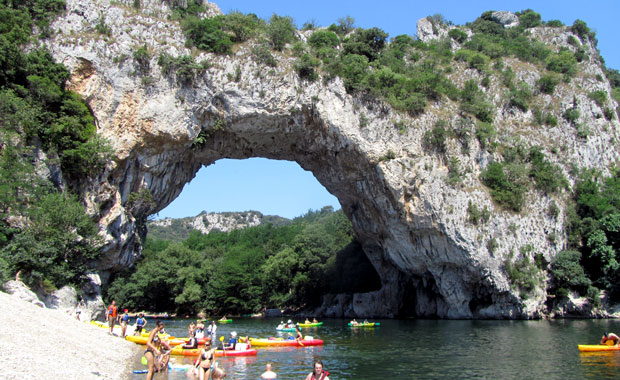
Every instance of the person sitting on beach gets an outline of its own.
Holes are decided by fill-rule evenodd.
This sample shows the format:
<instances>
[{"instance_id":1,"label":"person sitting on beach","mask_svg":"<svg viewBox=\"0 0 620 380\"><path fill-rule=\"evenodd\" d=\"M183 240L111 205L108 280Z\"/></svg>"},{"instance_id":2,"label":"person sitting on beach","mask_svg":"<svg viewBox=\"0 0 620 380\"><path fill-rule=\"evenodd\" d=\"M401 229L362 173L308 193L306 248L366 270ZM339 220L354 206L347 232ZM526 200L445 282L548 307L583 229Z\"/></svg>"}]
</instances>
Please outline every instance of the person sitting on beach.
<instances>
[{"instance_id":1,"label":"person sitting on beach","mask_svg":"<svg viewBox=\"0 0 620 380\"><path fill-rule=\"evenodd\" d=\"M309 374L308 375L305 380L329 380L329 376L328 378L329 373L328 372L323 370L323 365L322 361L318 360L314 362L314 371Z\"/></svg>"},{"instance_id":2,"label":"person sitting on beach","mask_svg":"<svg viewBox=\"0 0 620 380\"><path fill-rule=\"evenodd\" d=\"M610 345L609 341L613 342L613 345L616 345L620 342L620 337L617 335L613 333L611 333L605 332L601 340L601 345L605 344Z\"/></svg>"},{"instance_id":3,"label":"person sitting on beach","mask_svg":"<svg viewBox=\"0 0 620 380\"><path fill-rule=\"evenodd\" d=\"M277 378L277 374L276 373L272 371L272 367L271 363L267 363L269 364L266 364L266 368L265 372L262 373L261 376L262 379L275 379Z\"/></svg>"},{"instance_id":4,"label":"person sitting on beach","mask_svg":"<svg viewBox=\"0 0 620 380\"><path fill-rule=\"evenodd\" d=\"M140 313L137 319L136 320L134 335L140 335L144 327L146 326L147 322L145 318L143 313Z\"/></svg>"}]
</instances>

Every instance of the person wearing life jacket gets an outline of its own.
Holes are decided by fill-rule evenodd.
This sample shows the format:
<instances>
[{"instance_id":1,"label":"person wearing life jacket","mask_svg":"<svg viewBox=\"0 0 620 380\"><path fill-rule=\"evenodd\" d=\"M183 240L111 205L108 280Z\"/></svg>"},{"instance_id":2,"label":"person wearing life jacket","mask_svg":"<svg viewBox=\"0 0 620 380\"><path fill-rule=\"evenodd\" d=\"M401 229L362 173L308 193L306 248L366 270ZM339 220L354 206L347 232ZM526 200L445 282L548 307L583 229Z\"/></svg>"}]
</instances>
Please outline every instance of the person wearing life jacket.
<instances>
[{"instance_id":1,"label":"person wearing life jacket","mask_svg":"<svg viewBox=\"0 0 620 380\"><path fill-rule=\"evenodd\" d=\"M140 313L137 319L136 318L136 323L134 333L134 335L140 335L144 327L146 326L147 322L145 318L143 313Z\"/></svg>"},{"instance_id":2,"label":"person wearing life jacket","mask_svg":"<svg viewBox=\"0 0 620 380\"><path fill-rule=\"evenodd\" d=\"M124 309L123 313L120 317L119 315L119 320L121 328L121 334L122 338L125 338L126 334L127 327L129 323L130 318L128 313L128 309Z\"/></svg>"},{"instance_id":3,"label":"person wearing life jacket","mask_svg":"<svg viewBox=\"0 0 620 380\"><path fill-rule=\"evenodd\" d=\"M237 343L238 342L237 337L237 333L234 331L230 333L230 337L231 336L227 343L228 344L223 345L223 349L226 350L234 350Z\"/></svg>"},{"instance_id":4,"label":"person wearing life jacket","mask_svg":"<svg viewBox=\"0 0 620 380\"><path fill-rule=\"evenodd\" d=\"M114 299L109 307L108 306L107 312L107 316L109 324L110 329L108 333L113 334L113 331L115 324L117 318L118 308L116 305Z\"/></svg>"},{"instance_id":5,"label":"person wearing life jacket","mask_svg":"<svg viewBox=\"0 0 620 380\"><path fill-rule=\"evenodd\" d=\"M605 332L601 340L601 345L605 344L610 345L610 344L609 341L614 342L611 345L618 345L620 341L620 337L617 334Z\"/></svg>"},{"instance_id":6,"label":"person wearing life jacket","mask_svg":"<svg viewBox=\"0 0 620 380\"><path fill-rule=\"evenodd\" d=\"M308 375L305 380L329 380L329 376L328 378L329 373L323 369L323 364L321 360L316 360L314 363L314 371L309 374Z\"/></svg>"}]
</instances>

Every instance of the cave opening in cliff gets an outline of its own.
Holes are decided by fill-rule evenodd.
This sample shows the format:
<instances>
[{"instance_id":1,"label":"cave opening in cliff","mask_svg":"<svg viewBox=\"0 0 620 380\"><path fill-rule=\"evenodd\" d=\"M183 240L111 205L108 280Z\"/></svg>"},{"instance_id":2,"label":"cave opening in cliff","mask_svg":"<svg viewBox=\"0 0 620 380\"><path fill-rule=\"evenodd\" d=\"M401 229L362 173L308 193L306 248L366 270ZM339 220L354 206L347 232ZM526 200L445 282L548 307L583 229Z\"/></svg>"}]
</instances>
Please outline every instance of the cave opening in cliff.
<instances>
[{"instance_id":1,"label":"cave opening in cliff","mask_svg":"<svg viewBox=\"0 0 620 380\"><path fill-rule=\"evenodd\" d=\"M259 224L271 224L275 227L284 225L311 214L342 213L338 199L333 195L317 180L312 172L302 169L300 165L293 161L256 158L242 159L220 159L207 166L203 166L175 199L149 222L147 235L151 240L165 238L171 234L179 238L186 238L193 229L207 234L212 231L227 232L235 228L235 220L241 228ZM365 253L360 242L354 238L341 249L332 253L325 266L327 270L337 275L329 276L324 288L325 292L335 294L348 294L369 292L381 289L381 281L379 275ZM245 215L249 212L259 212L260 218L248 223ZM323 294L318 294L311 297L320 303ZM350 223L349 216L343 216ZM226 222L228 216L232 221Z\"/></svg>"}]
</instances>

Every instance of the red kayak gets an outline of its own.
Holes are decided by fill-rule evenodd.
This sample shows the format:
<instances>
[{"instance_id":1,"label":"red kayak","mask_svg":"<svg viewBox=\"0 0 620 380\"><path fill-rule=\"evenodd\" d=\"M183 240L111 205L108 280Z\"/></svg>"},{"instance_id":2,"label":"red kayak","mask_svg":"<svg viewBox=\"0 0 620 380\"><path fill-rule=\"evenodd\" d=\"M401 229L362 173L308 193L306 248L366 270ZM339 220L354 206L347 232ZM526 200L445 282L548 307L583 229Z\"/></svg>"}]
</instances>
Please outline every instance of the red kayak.
<instances>
[{"instance_id":1,"label":"red kayak","mask_svg":"<svg viewBox=\"0 0 620 380\"><path fill-rule=\"evenodd\" d=\"M258 351L255 349L248 349L244 350L215 350L215 356L219 357L238 356L256 356ZM202 349L184 349L180 346L177 346L172 349L171 353L172 355L193 356L197 356L201 354Z\"/></svg>"},{"instance_id":2,"label":"red kayak","mask_svg":"<svg viewBox=\"0 0 620 380\"><path fill-rule=\"evenodd\" d=\"M281 339L277 338L271 339L260 339L250 338L250 341L253 346L294 346L298 347L313 346L323 345L323 340L317 339L306 339L302 340L286 339Z\"/></svg>"}]
</instances>

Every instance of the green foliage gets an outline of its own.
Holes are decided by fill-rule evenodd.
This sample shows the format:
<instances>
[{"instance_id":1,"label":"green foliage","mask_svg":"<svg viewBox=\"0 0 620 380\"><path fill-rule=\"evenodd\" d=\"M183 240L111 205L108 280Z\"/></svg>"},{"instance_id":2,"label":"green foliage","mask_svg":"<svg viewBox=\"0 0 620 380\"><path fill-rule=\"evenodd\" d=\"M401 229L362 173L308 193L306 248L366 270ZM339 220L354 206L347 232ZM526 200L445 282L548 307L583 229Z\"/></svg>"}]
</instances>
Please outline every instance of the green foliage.
<instances>
[{"instance_id":1,"label":"green foliage","mask_svg":"<svg viewBox=\"0 0 620 380\"><path fill-rule=\"evenodd\" d=\"M233 11L223 17L222 29L232 32L233 36L231 39L233 43L242 43L252 38L261 30L265 28L265 23L254 14L247 14L247 15L237 11Z\"/></svg>"},{"instance_id":2,"label":"green foliage","mask_svg":"<svg viewBox=\"0 0 620 380\"><path fill-rule=\"evenodd\" d=\"M461 104L461 110L477 117L480 121L489 123L492 122L493 116L493 108L491 104L486 101L486 97L473 80L468 80L460 94Z\"/></svg>"},{"instance_id":3,"label":"green foliage","mask_svg":"<svg viewBox=\"0 0 620 380\"><path fill-rule=\"evenodd\" d=\"M277 62L271 53L269 47L265 45L259 45L252 48L252 53L257 59L261 63L270 67L277 67Z\"/></svg>"},{"instance_id":4,"label":"green foliage","mask_svg":"<svg viewBox=\"0 0 620 380\"><path fill-rule=\"evenodd\" d=\"M519 212L523 206L527 189L526 174L526 169L523 164L515 163L507 163L493 162L488 165L481 174L481 180L491 191L492 198L501 206L512 211Z\"/></svg>"},{"instance_id":5,"label":"green foliage","mask_svg":"<svg viewBox=\"0 0 620 380\"><path fill-rule=\"evenodd\" d=\"M221 54L225 54L230 53L233 43L229 35L224 29L224 22L225 16L216 16L212 18L207 18L201 19L191 16L184 18L181 25L186 37L186 46L193 47L210 52Z\"/></svg>"},{"instance_id":6,"label":"green foliage","mask_svg":"<svg viewBox=\"0 0 620 380\"><path fill-rule=\"evenodd\" d=\"M568 188L568 182L559 167L551 163L547 160L542 152L540 147L531 147L529 154L529 159L530 163L529 176L534 179L537 188L549 194L555 193L562 188Z\"/></svg>"},{"instance_id":7,"label":"green foliage","mask_svg":"<svg viewBox=\"0 0 620 380\"><path fill-rule=\"evenodd\" d=\"M546 61L547 69L555 72L564 74L569 77L573 76L576 72L577 66L577 61L574 54L568 50L562 50L557 53L550 54Z\"/></svg>"},{"instance_id":8,"label":"green foliage","mask_svg":"<svg viewBox=\"0 0 620 380\"><path fill-rule=\"evenodd\" d=\"M527 28L531 28L536 27L542 25L541 16L540 14L530 9L529 9L516 13L519 18L519 22L521 27Z\"/></svg>"},{"instance_id":9,"label":"green foliage","mask_svg":"<svg viewBox=\"0 0 620 380\"><path fill-rule=\"evenodd\" d=\"M333 24L329 26L328 30L332 31L340 35L345 35L354 30L355 19L348 15L343 18L340 18L337 20L338 24Z\"/></svg>"},{"instance_id":10,"label":"green foliage","mask_svg":"<svg viewBox=\"0 0 620 380\"><path fill-rule=\"evenodd\" d=\"M448 163L448 170L447 183L452 186L455 186L461 183L463 180L462 176L463 174L461 170L459 160L455 157L451 157Z\"/></svg>"},{"instance_id":11,"label":"green foliage","mask_svg":"<svg viewBox=\"0 0 620 380\"><path fill-rule=\"evenodd\" d=\"M579 250L582 254L582 263L587 274L595 286L607 290L613 300L620 299L620 289L618 285L619 271L618 257L617 253L620 246L619 236L620 226L620 175L617 168L612 168L610 177L599 179L596 172L586 171L580 174L580 178L575 185L574 193L575 207L567 210L566 227L570 247Z\"/></svg>"},{"instance_id":12,"label":"green foliage","mask_svg":"<svg viewBox=\"0 0 620 380\"><path fill-rule=\"evenodd\" d=\"M467 34L461 30L459 29L451 29L448 33L449 36L454 40L460 43L464 43L467 39Z\"/></svg>"},{"instance_id":13,"label":"green foliage","mask_svg":"<svg viewBox=\"0 0 620 380\"><path fill-rule=\"evenodd\" d=\"M433 149L441 153L445 153L446 149L446 138L450 135L450 131L447 129L448 125L446 121L442 120L438 120L435 124L432 130L426 131L423 140L423 144L429 149Z\"/></svg>"},{"instance_id":14,"label":"green foliage","mask_svg":"<svg viewBox=\"0 0 620 380\"><path fill-rule=\"evenodd\" d=\"M0 49L3 53L0 58L0 158L0 281L4 281L20 271L24 280L32 285L50 289L68 284L80 284L91 262L98 256L100 244L95 226L79 201L69 193L60 193L53 190L55 186L36 174L32 162L55 171L60 167L70 190L88 181L88 176L99 174L111 157L111 150L107 142L95 134L94 118L80 96L64 88L70 72L61 64L56 63L50 53L36 44L28 45L33 38L33 27L43 34L49 34L48 24L64 7L64 1L37 0L0 4ZM37 154L41 150L46 153L48 160L44 163Z\"/></svg>"},{"instance_id":15,"label":"green foliage","mask_svg":"<svg viewBox=\"0 0 620 380\"><path fill-rule=\"evenodd\" d=\"M549 27L555 27L553 28L563 27L564 25L562 21L558 20L548 20L545 25Z\"/></svg>"},{"instance_id":16,"label":"green foliage","mask_svg":"<svg viewBox=\"0 0 620 380\"><path fill-rule=\"evenodd\" d=\"M515 86L510 90L508 102L510 106L515 107L524 112L529 109L528 101L532 98L532 93L528 85L524 82L519 82L517 86Z\"/></svg>"},{"instance_id":17,"label":"green foliage","mask_svg":"<svg viewBox=\"0 0 620 380\"><path fill-rule=\"evenodd\" d=\"M496 132L493 124L484 122L478 122L476 129L475 134L479 142L482 149L494 148L495 144L495 140Z\"/></svg>"},{"instance_id":18,"label":"green foliage","mask_svg":"<svg viewBox=\"0 0 620 380\"><path fill-rule=\"evenodd\" d=\"M575 123L580 116L580 112L576 106L573 106L573 107L566 109L563 114L562 113L563 118L572 123Z\"/></svg>"},{"instance_id":19,"label":"green foliage","mask_svg":"<svg viewBox=\"0 0 620 380\"><path fill-rule=\"evenodd\" d=\"M105 24L105 19L102 13L99 18L99 20L95 27L95 30L99 33L107 36L111 36L111 28Z\"/></svg>"},{"instance_id":20,"label":"green foliage","mask_svg":"<svg viewBox=\"0 0 620 380\"><path fill-rule=\"evenodd\" d=\"M7 264L11 273L22 272L22 277L27 284L40 286L44 279L59 287L70 283L77 284L84 280L89 263L98 257L100 244L97 237L95 225L85 212L83 207L75 198L69 195L53 192L43 195L35 201L31 200L26 215L29 221L19 232L14 234L9 242L0 249L0 255Z\"/></svg>"},{"instance_id":21,"label":"green foliage","mask_svg":"<svg viewBox=\"0 0 620 380\"><path fill-rule=\"evenodd\" d=\"M505 270L510 280L512 287L519 290L521 298L527 298L527 294L535 289L539 286L541 273L539 269L528 255L522 255L521 257L513 262L511 257L505 260L504 265Z\"/></svg>"},{"instance_id":22,"label":"green foliage","mask_svg":"<svg viewBox=\"0 0 620 380\"><path fill-rule=\"evenodd\" d=\"M479 209L476 204L469 201L468 204L468 210L467 208L468 218L469 222L475 225L484 224L489 221L491 214L486 205L485 205L483 209Z\"/></svg>"},{"instance_id":23,"label":"green foliage","mask_svg":"<svg viewBox=\"0 0 620 380\"><path fill-rule=\"evenodd\" d=\"M591 99L600 107L602 108L604 107L606 102L607 102L607 94L606 92L601 90L597 90L589 93L588 96Z\"/></svg>"},{"instance_id":24,"label":"green foliage","mask_svg":"<svg viewBox=\"0 0 620 380\"><path fill-rule=\"evenodd\" d=\"M539 80L536 83L540 91L546 94L553 94L555 88L559 82L559 78L555 75L551 74L543 74Z\"/></svg>"},{"instance_id":25,"label":"green foliage","mask_svg":"<svg viewBox=\"0 0 620 380\"><path fill-rule=\"evenodd\" d=\"M133 57L136 62L137 62L139 67L141 71L147 73L150 69L150 62L151 56L147 49L147 48L146 44L139 48L133 53Z\"/></svg>"},{"instance_id":26,"label":"green foliage","mask_svg":"<svg viewBox=\"0 0 620 380\"><path fill-rule=\"evenodd\" d=\"M287 43L294 41L295 37L295 31L296 29L292 18L288 16L280 16L273 14L269 21L267 28L267 33L268 39L273 49L281 51Z\"/></svg>"},{"instance_id":27,"label":"green foliage","mask_svg":"<svg viewBox=\"0 0 620 380\"><path fill-rule=\"evenodd\" d=\"M470 50L466 49L459 49L454 56L454 60L467 62L469 67L477 70L480 72L482 72L487 68L490 58L484 54Z\"/></svg>"},{"instance_id":28,"label":"green foliage","mask_svg":"<svg viewBox=\"0 0 620 380\"><path fill-rule=\"evenodd\" d=\"M578 36L583 41L590 40L596 42L595 34L587 25L584 21L577 19L569 29Z\"/></svg>"},{"instance_id":29,"label":"green foliage","mask_svg":"<svg viewBox=\"0 0 620 380\"><path fill-rule=\"evenodd\" d=\"M318 30L313 33L308 40L308 43L313 47L317 49L324 47L335 47L339 45L340 41L336 33L326 30Z\"/></svg>"},{"instance_id":30,"label":"green foliage","mask_svg":"<svg viewBox=\"0 0 620 380\"><path fill-rule=\"evenodd\" d=\"M370 62L376 60L386 44L388 34L378 28L375 27L370 29L358 29L348 38L344 42L343 44L344 54L353 54L366 56Z\"/></svg>"},{"instance_id":31,"label":"green foliage","mask_svg":"<svg viewBox=\"0 0 620 380\"><path fill-rule=\"evenodd\" d=\"M319 77L315 69L320 65L320 61L309 54L304 54L300 58L295 65L295 69L300 77L301 78L310 81L314 81Z\"/></svg>"},{"instance_id":32,"label":"green foliage","mask_svg":"<svg viewBox=\"0 0 620 380\"><path fill-rule=\"evenodd\" d=\"M317 306L320 302L320 295L329 292L371 291L380 288L378 276L357 242L353 241L351 225L341 211L335 212L330 206L318 211L312 211L288 224L277 227L267 224L224 233L215 231L205 235L193 230L185 241L178 243L147 240L141 259L132 273L123 273L115 278L107 290L107 296L133 308L139 309L176 311L189 313L207 310L211 313L236 313L257 311L263 307L296 308Z\"/></svg>"}]
</instances>

